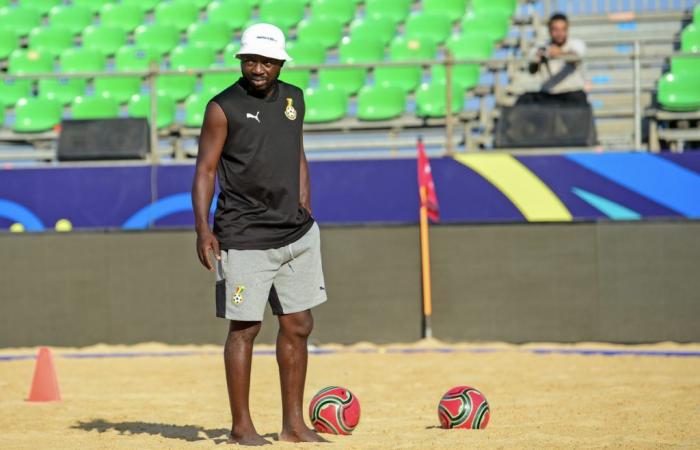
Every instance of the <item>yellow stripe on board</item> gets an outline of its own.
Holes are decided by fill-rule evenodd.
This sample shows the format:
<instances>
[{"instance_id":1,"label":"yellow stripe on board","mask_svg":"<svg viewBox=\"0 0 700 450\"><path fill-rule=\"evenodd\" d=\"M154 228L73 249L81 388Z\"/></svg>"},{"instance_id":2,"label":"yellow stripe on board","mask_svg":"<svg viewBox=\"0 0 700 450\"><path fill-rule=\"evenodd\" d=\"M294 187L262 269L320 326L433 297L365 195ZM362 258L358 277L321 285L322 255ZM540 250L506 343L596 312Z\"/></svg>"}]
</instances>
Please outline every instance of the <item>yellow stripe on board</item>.
<instances>
[{"instance_id":1,"label":"yellow stripe on board","mask_svg":"<svg viewBox=\"0 0 700 450\"><path fill-rule=\"evenodd\" d=\"M457 161L469 167L491 183L503 193L520 211L528 221L572 221L572 215L557 196L534 174L525 166L511 155L505 154L479 154L477 155L459 155L454 157Z\"/></svg>"}]
</instances>

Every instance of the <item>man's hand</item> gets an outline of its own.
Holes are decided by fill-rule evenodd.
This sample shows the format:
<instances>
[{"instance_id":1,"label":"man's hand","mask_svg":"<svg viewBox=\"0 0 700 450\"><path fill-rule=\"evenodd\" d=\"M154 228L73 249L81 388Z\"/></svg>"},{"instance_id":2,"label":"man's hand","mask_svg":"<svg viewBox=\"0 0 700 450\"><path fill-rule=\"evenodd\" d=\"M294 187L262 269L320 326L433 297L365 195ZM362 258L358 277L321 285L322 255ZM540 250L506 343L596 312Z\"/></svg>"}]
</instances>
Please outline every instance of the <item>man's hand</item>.
<instances>
[{"instance_id":1,"label":"man's hand","mask_svg":"<svg viewBox=\"0 0 700 450\"><path fill-rule=\"evenodd\" d=\"M561 56L562 55L562 51L561 47L555 45L551 45L548 49L548 56L551 58L556 58Z\"/></svg>"},{"instance_id":2,"label":"man's hand","mask_svg":"<svg viewBox=\"0 0 700 450\"><path fill-rule=\"evenodd\" d=\"M216 272L209 256L210 253L213 253L216 260L221 260L219 243L214 234L209 230L197 233L197 242L196 244L197 254L202 265L210 271Z\"/></svg>"}]
</instances>

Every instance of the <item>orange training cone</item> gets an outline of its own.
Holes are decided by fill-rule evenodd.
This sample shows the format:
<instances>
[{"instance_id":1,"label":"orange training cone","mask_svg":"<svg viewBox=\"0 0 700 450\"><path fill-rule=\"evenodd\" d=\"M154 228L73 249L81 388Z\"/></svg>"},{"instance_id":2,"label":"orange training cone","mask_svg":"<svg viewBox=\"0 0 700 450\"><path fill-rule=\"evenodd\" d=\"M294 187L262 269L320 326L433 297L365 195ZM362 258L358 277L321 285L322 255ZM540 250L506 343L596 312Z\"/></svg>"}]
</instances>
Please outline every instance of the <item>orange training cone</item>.
<instances>
[{"instance_id":1,"label":"orange training cone","mask_svg":"<svg viewBox=\"0 0 700 450\"><path fill-rule=\"evenodd\" d=\"M31 402L40 402L61 401L56 373L51 352L47 347L40 347L38 353L29 397L27 400Z\"/></svg>"}]
</instances>

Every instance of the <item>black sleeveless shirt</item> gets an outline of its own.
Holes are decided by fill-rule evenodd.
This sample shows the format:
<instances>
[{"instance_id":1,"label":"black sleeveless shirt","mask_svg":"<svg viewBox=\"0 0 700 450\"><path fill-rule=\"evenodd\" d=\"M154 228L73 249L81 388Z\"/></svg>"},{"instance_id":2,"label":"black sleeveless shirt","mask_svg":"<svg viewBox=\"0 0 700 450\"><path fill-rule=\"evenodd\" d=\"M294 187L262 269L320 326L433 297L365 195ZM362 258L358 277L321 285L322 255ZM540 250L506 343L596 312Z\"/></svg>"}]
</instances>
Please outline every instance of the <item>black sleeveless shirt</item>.
<instances>
[{"instance_id":1,"label":"black sleeveless shirt","mask_svg":"<svg viewBox=\"0 0 700 450\"><path fill-rule=\"evenodd\" d=\"M283 247L297 240L307 232L313 224L313 219L305 208L300 205L300 164L303 122L305 110L303 93L299 88L278 80L269 97L263 98L256 96L245 78L240 78L237 82L211 99L222 108L228 123L228 132L218 167L218 177L220 192L214 217L214 231L222 249L257 250Z\"/></svg>"}]
</instances>

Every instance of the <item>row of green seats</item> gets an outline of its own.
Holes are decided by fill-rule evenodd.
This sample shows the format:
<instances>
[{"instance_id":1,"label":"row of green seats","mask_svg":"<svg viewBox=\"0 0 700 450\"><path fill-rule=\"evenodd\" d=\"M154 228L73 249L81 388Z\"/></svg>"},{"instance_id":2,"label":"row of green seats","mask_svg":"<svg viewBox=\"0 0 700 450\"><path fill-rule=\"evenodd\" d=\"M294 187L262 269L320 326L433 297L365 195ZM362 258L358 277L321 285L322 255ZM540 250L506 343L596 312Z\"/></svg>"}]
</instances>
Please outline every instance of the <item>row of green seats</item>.
<instances>
[{"instance_id":1,"label":"row of green seats","mask_svg":"<svg viewBox=\"0 0 700 450\"><path fill-rule=\"evenodd\" d=\"M357 119L365 121L379 121L396 119L405 114L407 94L403 90L397 87L387 87L375 85L363 87L359 92L357 98ZM305 95L306 110L305 123L318 123L331 122L343 119L347 115L348 103L348 97L346 93L335 89L320 88L316 89L307 89ZM416 105L416 115L420 117L444 117L447 111L446 100L446 84L436 79L430 83L421 84L415 95ZM464 87L456 84L452 91L451 108L453 113L458 113L464 108Z\"/></svg>"},{"instance_id":2,"label":"row of green seats","mask_svg":"<svg viewBox=\"0 0 700 450\"><path fill-rule=\"evenodd\" d=\"M14 31L19 37L26 36L33 29L42 24L42 16L47 13L49 26L64 28L76 35L92 23L97 13L101 25L118 28L128 33L144 23L147 11L153 9L155 23L169 25L182 32L199 20L202 8L206 7L207 22L226 24L230 31L239 30L251 22L252 10L248 0L224 0L208 1L178 0L157 2L136 0L117 3L109 1L82 1L69 5L63 4L58 0L43 0L35 2L24 2L16 7L0 7L0 27ZM410 29L421 29L424 25L428 28L442 31L452 23L465 16L465 10L471 14L510 17L516 3L511 0L424 0L421 14L410 16L412 0L366 0L365 17L386 19L396 25L408 19ZM272 23L285 30L295 27L305 18L306 0L262 0L259 4L258 18L253 22L262 21ZM311 19L316 20L328 19L343 26L355 18L357 2L345 0L313 0L311 4Z\"/></svg>"},{"instance_id":3,"label":"row of green seats","mask_svg":"<svg viewBox=\"0 0 700 450\"><path fill-rule=\"evenodd\" d=\"M62 118L63 106L57 99L35 97L20 98L15 106L15 119L13 130L20 133L48 131L59 125ZM102 119L120 117L119 104L112 96L78 97L74 99L71 105L71 119ZM168 96L159 96L157 102L157 128L167 127L175 123L176 109L176 102ZM150 99L149 95L134 94L130 99L127 106L128 117L148 118L150 111Z\"/></svg>"},{"instance_id":4,"label":"row of green seats","mask_svg":"<svg viewBox=\"0 0 700 450\"><path fill-rule=\"evenodd\" d=\"M294 59L281 73L281 79L303 88L308 87L311 77L311 70L294 69L299 65L317 65L322 63L325 58L322 47L302 41L290 42L289 53ZM385 60L384 45L381 38L358 37L343 42L339 49L340 61L344 63L373 63ZM322 68L317 72L320 86L332 89L341 90L350 95L357 93L365 84L368 69L360 68ZM375 67L373 73L374 81L378 86L399 88L405 93L412 92L419 86L424 71L421 66L402 66L400 67ZM437 49L435 42L430 39L409 39L397 36L390 45L390 61L435 60ZM468 33L451 37L446 45L456 59L487 59L491 56L493 47L490 39L478 34ZM456 64L453 69L453 78L460 81L465 88L473 88L478 82L480 69L478 64ZM441 81L445 79L445 66L433 66L431 70L432 77Z\"/></svg>"},{"instance_id":5,"label":"row of green seats","mask_svg":"<svg viewBox=\"0 0 700 450\"><path fill-rule=\"evenodd\" d=\"M63 51L59 57L61 73L98 72L105 70L106 61L103 54L95 50L87 48L70 48ZM184 45L176 47L170 54L170 68L176 70L203 69L215 66L216 54L211 48ZM53 58L49 55L32 50L15 50L9 58L8 73L12 75L53 72L54 68ZM38 80L39 95L57 99L65 104L86 91L87 80L83 78L63 78L58 77ZM117 71L147 71L152 60L160 63L161 55L156 52L143 49L139 47L127 45L120 48L115 55L115 67ZM97 76L95 80L95 88L99 93L107 92L123 103L140 91L143 77L135 76L103 77ZM195 90L197 76L193 74L161 75L158 84L159 91L181 101ZM18 79L7 76L0 85L0 106L7 107L13 105L18 99L27 95L32 91L32 81L28 79ZM226 66L235 68L238 64L233 55L238 44L232 42ZM207 76L217 76L222 74L210 74ZM224 74L230 78L231 74Z\"/></svg>"},{"instance_id":6,"label":"row of green seats","mask_svg":"<svg viewBox=\"0 0 700 450\"><path fill-rule=\"evenodd\" d=\"M15 132L39 132L51 130L60 123L62 116L62 104L58 99L37 97L24 97L19 99L15 107L15 122L13 128ZM366 121L389 120L400 117L405 113L406 95L402 89L376 86L366 86L359 92L357 118ZM348 98L341 90L321 89L306 89L306 113L305 122L310 123L332 122L343 118L347 115ZM98 119L115 118L120 116L120 102L108 94L89 96L79 96L72 100L70 118L75 119ZM416 95L416 115L420 117L444 117L446 109L446 89L444 83L434 82L429 84L422 84ZM190 95L184 103L185 110L184 127L201 127L205 108L212 95L203 92ZM159 94L157 101L157 127L161 129L175 125L177 107L176 102L171 96ZM127 116L148 118L150 114L150 95L134 94L127 103ZM452 106L453 114L462 110L464 98L462 91L458 88L453 91ZM0 124L4 110L0 109Z\"/></svg>"}]
</instances>

